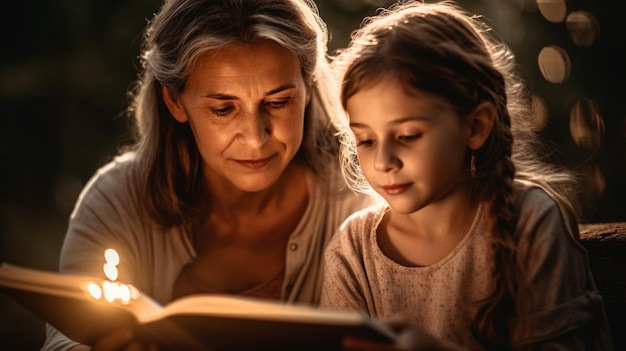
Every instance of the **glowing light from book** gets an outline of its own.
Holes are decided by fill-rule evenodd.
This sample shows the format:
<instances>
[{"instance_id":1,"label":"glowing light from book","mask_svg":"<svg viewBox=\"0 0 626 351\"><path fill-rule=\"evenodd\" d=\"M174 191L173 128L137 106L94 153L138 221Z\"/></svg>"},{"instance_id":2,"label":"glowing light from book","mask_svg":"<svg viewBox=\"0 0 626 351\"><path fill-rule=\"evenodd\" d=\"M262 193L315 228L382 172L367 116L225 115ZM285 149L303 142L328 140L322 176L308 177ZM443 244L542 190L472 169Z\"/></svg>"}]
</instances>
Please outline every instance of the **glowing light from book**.
<instances>
[{"instance_id":1,"label":"glowing light from book","mask_svg":"<svg viewBox=\"0 0 626 351\"><path fill-rule=\"evenodd\" d=\"M104 297L108 302L112 302L116 299L117 295L117 284L114 282L108 281L103 282Z\"/></svg>"},{"instance_id":2,"label":"glowing light from book","mask_svg":"<svg viewBox=\"0 0 626 351\"><path fill-rule=\"evenodd\" d=\"M118 274L117 266L120 261L119 254L113 249L106 249L104 255L105 259L105 263L103 268L106 277L111 281L117 280Z\"/></svg>"},{"instance_id":3,"label":"glowing light from book","mask_svg":"<svg viewBox=\"0 0 626 351\"><path fill-rule=\"evenodd\" d=\"M105 275L110 281L114 281L117 280L118 275L118 271L114 264L113 265L109 263L105 263L103 268Z\"/></svg>"},{"instance_id":4,"label":"glowing light from book","mask_svg":"<svg viewBox=\"0 0 626 351\"><path fill-rule=\"evenodd\" d=\"M105 258L105 262L103 269L107 280L102 283L102 287L95 283L90 283L88 287L89 294L95 299L100 300L103 296L106 301L111 302L115 301L126 304L132 299L136 299L139 295L138 290L131 285L116 282L118 275L117 265L119 264L120 260L118 253L113 249L107 249L104 254Z\"/></svg>"},{"instance_id":5,"label":"glowing light from book","mask_svg":"<svg viewBox=\"0 0 626 351\"><path fill-rule=\"evenodd\" d=\"M106 263L108 263L114 266L120 265L119 264L120 260L119 255L114 249L107 249L104 254Z\"/></svg>"},{"instance_id":6,"label":"glowing light from book","mask_svg":"<svg viewBox=\"0 0 626 351\"><path fill-rule=\"evenodd\" d=\"M125 284L120 284L118 287L118 297L122 302L126 302L130 301L131 297L131 293L129 287Z\"/></svg>"},{"instance_id":7,"label":"glowing light from book","mask_svg":"<svg viewBox=\"0 0 626 351\"><path fill-rule=\"evenodd\" d=\"M90 294L94 299L99 300L102 296L102 290L98 284L94 283L90 283L88 286L88 290Z\"/></svg>"}]
</instances>

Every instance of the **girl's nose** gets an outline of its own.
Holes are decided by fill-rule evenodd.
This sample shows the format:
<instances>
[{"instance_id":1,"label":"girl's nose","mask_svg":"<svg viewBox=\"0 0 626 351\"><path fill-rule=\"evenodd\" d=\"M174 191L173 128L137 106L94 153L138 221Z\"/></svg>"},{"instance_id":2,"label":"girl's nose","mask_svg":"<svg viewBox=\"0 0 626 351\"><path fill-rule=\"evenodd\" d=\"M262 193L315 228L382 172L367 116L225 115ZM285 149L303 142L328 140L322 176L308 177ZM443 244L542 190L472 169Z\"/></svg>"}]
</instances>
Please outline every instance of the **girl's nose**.
<instances>
[{"instance_id":1,"label":"girl's nose","mask_svg":"<svg viewBox=\"0 0 626 351\"><path fill-rule=\"evenodd\" d=\"M381 141L375 155L374 166L375 169L380 172L389 172L400 168L402 164L400 160L397 156L395 152L395 148L387 143Z\"/></svg>"}]
</instances>

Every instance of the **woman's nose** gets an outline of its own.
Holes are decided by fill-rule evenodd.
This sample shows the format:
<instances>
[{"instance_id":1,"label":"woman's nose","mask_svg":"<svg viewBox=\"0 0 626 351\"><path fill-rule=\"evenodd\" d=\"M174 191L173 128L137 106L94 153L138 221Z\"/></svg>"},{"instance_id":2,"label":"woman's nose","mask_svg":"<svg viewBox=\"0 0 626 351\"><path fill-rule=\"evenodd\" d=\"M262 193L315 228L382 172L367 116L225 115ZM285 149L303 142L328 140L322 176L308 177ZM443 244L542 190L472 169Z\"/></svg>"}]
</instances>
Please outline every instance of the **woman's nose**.
<instances>
[{"instance_id":1,"label":"woman's nose","mask_svg":"<svg viewBox=\"0 0 626 351\"><path fill-rule=\"evenodd\" d=\"M267 118L262 111L253 111L255 112L246 113L243 117L242 129L240 133L243 142L254 147L260 147L266 142L270 134L269 126L267 122Z\"/></svg>"}]
</instances>

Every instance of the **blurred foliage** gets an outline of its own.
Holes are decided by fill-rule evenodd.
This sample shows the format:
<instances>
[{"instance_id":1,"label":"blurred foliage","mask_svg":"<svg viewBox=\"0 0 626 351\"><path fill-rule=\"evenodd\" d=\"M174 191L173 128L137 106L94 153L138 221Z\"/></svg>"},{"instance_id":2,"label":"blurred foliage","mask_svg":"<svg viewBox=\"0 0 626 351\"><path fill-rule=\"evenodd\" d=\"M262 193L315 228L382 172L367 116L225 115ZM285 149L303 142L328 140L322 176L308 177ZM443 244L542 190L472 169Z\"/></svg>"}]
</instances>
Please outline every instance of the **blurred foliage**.
<instances>
[{"instance_id":1,"label":"blurred foliage","mask_svg":"<svg viewBox=\"0 0 626 351\"><path fill-rule=\"evenodd\" d=\"M98 167L108 160L128 138L128 121L125 114L128 102L127 91L137 76L137 59L144 26L158 8L160 0L58 1L16 1L0 13L0 31L4 34L0 59L0 105L3 111L0 132L0 259L37 268L55 270L68 218L80 189ZM536 56L542 46L557 43L567 45L567 38L562 25L546 23L536 11L520 10L514 18L505 9L526 7L534 0L472 1L461 2L470 10L480 13L491 19L516 52L524 75L533 90L547 97L552 116L545 135L554 142L555 152L562 161L577 167L591 160L599 164L606 178L606 193L588 198L586 221L624 221L626 132L623 91L608 82L624 80L623 54L617 52L624 43L619 20L607 1L581 1L575 4L595 13L602 27L602 40L588 51L571 47L575 65L570 83L563 85L548 84L538 75ZM601 105L607 132L601 148L593 155L582 154L570 143L562 108L570 95L587 95ZM332 51L346 46L351 31L356 29L364 16L374 14L376 9L391 2L382 0L318 0L318 5L332 35L329 46ZM34 350L40 347L44 337L43 323L0 295L0 345L7 350Z\"/></svg>"}]
</instances>

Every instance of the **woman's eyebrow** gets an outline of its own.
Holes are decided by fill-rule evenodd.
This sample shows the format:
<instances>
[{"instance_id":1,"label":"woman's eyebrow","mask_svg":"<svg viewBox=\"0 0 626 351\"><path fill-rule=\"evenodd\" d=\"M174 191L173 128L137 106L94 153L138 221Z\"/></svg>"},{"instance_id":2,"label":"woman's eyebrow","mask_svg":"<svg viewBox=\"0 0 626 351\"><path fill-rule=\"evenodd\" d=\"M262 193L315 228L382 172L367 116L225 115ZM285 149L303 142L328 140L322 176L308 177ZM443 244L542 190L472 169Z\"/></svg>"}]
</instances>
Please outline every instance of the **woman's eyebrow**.
<instances>
[{"instance_id":1,"label":"woman's eyebrow","mask_svg":"<svg viewBox=\"0 0 626 351\"><path fill-rule=\"evenodd\" d=\"M265 93L265 96L273 94L286 90L296 88L296 85L294 84L287 84L271 90Z\"/></svg>"},{"instance_id":2,"label":"woman's eyebrow","mask_svg":"<svg viewBox=\"0 0 626 351\"><path fill-rule=\"evenodd\" d=\"M236 96L227 94L218 93L215 93L211 94L207 94L200 96L203 98L210 98L220 100L238 100L240 99ZM273 94L290 89L296 88L296 84L287 84L271 90L265 93L264 96L272 95Z\"/></svg>"}]
</instances>

